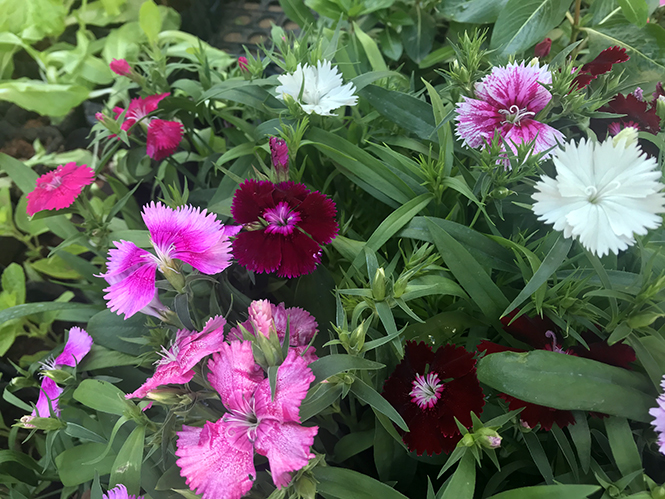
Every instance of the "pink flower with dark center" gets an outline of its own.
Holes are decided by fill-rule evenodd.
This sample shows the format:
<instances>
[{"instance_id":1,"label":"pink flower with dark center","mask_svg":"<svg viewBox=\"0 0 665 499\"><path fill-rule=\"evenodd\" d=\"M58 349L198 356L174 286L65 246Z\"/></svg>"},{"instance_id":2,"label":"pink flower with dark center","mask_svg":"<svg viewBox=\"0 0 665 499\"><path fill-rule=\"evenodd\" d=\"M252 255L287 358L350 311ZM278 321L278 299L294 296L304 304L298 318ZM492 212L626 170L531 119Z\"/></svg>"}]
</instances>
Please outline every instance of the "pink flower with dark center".
<instances>
[{"instance_id":1,"label":"pink flower with dark center","mask_svg":"<svg viewBox=\"0 0 665 499\"><path fill-rule=\"evenodd\" d=\"M153 159L160 161L173 154L176 150L182 139L183 133L183 124L175 121L169 121L153 118L148 125L146 149L147 155Z\"/></svg>"},{"instance_id":2,"label":"pink flower with dark center","mask_svg":"<svg viewBox=\"0 0 665 499\"><path fill-rule=\"evenodd\" d=\"M541 84L551 84L551 74L547 66L528 65L514 63L504 67L494 67L491 73L475 84L476 99L464 97L464 101L457 105L457 134L468 148L485 148L498 132L513 153L517 152L516 145L530 142L535 140L533 148L534 153L544 152L557 146L557 142L563 142L565 138L562 133L550 126L535 120L534 116L548 104L552 97L550 92ZM552 156L551 150L544 157Z\"/></svg>"},{"instance_id":3,"label":"pink flower with dark center","mask_svg":"<svg viewBox=\"0 0 665 499\"><path fill-rule=\"evenodd\" d=\"M241 71L246 72L249 70L248 64L248 60L245 56L240 56L237 61L239 67Z\"/></svg>"},{"instance_id":4,"label":"pink flower with dark center","mask_svg":"<svg viewBox=\"0 0 665 499\"><path fill-rule=\"evenodd\" d=\"M143 499L144 496L129 495L125 485L119 484L112 489L108 490L107 494L103 494L103 499Z\"/></svg>"},{"instance_id":5,"label":"pink flower with dark center","mask_svg":"<svg viewBox=\"0 0 665 499\"><path fill-rule=\"evenodd\" d=\"M233 245L234 255L240 264L250 270L257 272L277 272L278 276L291 278L306 274L314 270L320 261L321 245L329 243L337 234L338 228L335 218L336 210L334 202L320 193L309 191L305 185L292 182L282 182L275 184L269 181L248 180L240 185L234 196L231 212L237 222L245 225L248 230L239 234Z\"/></svg>"},{"instance_id":6,"label":"pink flower with dark center","mask_svg":"<svg viewBox=\"0 0 665 499\"><path fill-rule=\"evenodd\" d=\"M113 59L109 66L112 71L116 74L120 76L127 76L132 73L131 67L127 61L123 59Z\"/></svg>"},{"instance_id":7,"label":"pink flower with dark center","mask_svg":"<svg viewBox=\"0 0 665 499\"><path fill-rule=\"evenodd\" d=\"M460 347L446 345L439 348L434 352L427 344L408 341L405 346L404 358L384 384L382 395L390 402L403 418L410 430L408 433L396 427L409 450L415 452L419 455L428 454L450 453L461 438L455 419L468 428L472 425L471 413L480 414L485 403L482 390L476 376L475 360L473 354Z\"/></svg>"},{"instance_id":8,"label":"pink flower with dark center","mask_svg":"<svg viewBox=\"0 0 665 499\"><path fill-rule=\"evenodd\" d=\"M31 216L40 211L47 210L58 210L69 207L79 195L83 187L92 183L95 175L94 170L84 165L78 166L73 162L64 164L38 178L36 182L36 188L26 195L27 203L26 213Z\"/></svg>"},{"instance_id":9,"label":"pink flower with dark center","mask_svg":"<svg viewBox=\"0 0 665 499\"><path fill-rule=\"evenodd\" d=\"M202 332L192 332L185 329L177 331L176 339L169 349L162 348L162 358L157 362L158 366L153 376L147 379L145 383L134 392L126 395L126 399L135 398L143 398L149 395L149 392L160 386L168 384L184 384L189 382L194 376L193 368L200 360L209 355L220 350L224 339L224 333L223 329L226 322L222 316L217 316L208 320Z\"/></svg>"},{"instance_id":10,"label":"pink flower with dark center","mask_svg":"<svg viewBox=\"0 0 665 499\"><path fill-rule=\"evenodd\" d=\"M60 416L60 409L58 403L58 399L63 391L54 380L43 374L47 371L57 370L64 366L76 367L89 352L92 347L93 341L86 331L78 327L72 327L69 332L68 339L65 345L63 352L54 359L52 357L41 363L42 369L42 380L39 398L31 415L23 418L23 423L28 423L32 418L37 417L48 418L51 414L50 408L56 416Z\"/></svg>"},{"instance_id":11,"label":"pink flower with dark center","mask_svg":"<svg viewBox=\"0 0 665 499\"><path fill-rule=\"evenodd\" d=\"M271 397L270 382L253 358L251 341L224 343L208 365L211 372L207 378L219 394L227 413L216 422L205 422L203 429L184 425L178 435L176 456L178 465L188 485L205 499L239 499L250 490L257 475L253 461L255 452L268 458L273 482L280 490L291 482L291 472L301 469L315 456L310 450L318 427L303 427L300 423L299 408L314 377L304 360L291 350L283 364L277 369L275 397Z\"/></svg>"},{"instance_id":12,"label":"pink flower with dark center","mask_svg":"<svg viewBox=\"0 0 665 499\"><path fill-rule=\"evenodd\" d=\"M289 344L297 354L302 356L308 364L318 359L315 353L315 348L309 345L314 336L318 331L318 325L314 317L306 311L297 307L285 308L284 304L275 305L266 300L258 300L251 303L248 310L249 316L248 320L230 330L229 339L241 341L244 339L240 326L252 335L262 334L268 338L272 329L276 333L282 345L286 336L287 322L289 327Z\"/></svg>"},{"instance_id":13,"label":"pink flower with dark center","mask_svg":"<svg viewBox=\"0 0 665 499\"><path fill-rule=\"evenodd\" d=\"M231 246L230 237L235 236L241 228L240 226L225 226L218 221L215 215L191 206L183 206L173 209L158 203L153 202L143 208L142 217L150 233L151 242L155 250L156 255L138 247L133 243L125 241L114 242L116 248L110 249L106 273L99 276L105 278L110 285L105 290L109 309L128 318L153 303L155 296L155 271L159 268L161 272L180 272L176 259L186 263L204 274L213 275L219 273L231 264Z\"/></svg>"},{"instance_id":14,"label":"pink flower with dark center","mask_svg":"<svg viewBox=\"0 0 665 499\"><path fill-rule=\"evenodd\" d=\"M164 93L141 98L132 99L127 109L124 120L121 126L122 130L128 131L136 123L144 118L151 113L157 110L160 101L171 94L168 93ZM124 110L118 106L113 109L117 119Z\"/></svg>"}]
</instances>

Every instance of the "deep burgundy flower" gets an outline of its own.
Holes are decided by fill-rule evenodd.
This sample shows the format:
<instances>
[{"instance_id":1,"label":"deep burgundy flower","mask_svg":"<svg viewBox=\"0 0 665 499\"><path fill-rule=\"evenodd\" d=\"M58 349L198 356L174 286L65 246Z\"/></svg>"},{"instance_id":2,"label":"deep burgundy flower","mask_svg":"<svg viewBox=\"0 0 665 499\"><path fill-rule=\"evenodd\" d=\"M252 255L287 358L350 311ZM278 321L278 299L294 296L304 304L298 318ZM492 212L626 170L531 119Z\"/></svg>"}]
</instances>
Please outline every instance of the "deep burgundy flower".
<instances>
[{"instance_id":1,"label":"deep burgundy flower","mask_svg":"<svg viewBox=\"0 0 665 499\"><path fill-rule=\"evenodd\" d=\"M583 88L600 75L609 72L614 64L616 64L628 61L630 57L626 53L626 49L618 46L614 46L604 50L592 61L582 66L581 70L574 80L578 88Z\"/></svg>"},{"instance_id":2,"label":"deep burgundy flower","mask_svg":"<svg viewBox=\"0 0 665 499\"><path fill-rule=\"evenodd\" d=\"M537 44L534 49L535 56L540 58L545 57L550 53L552 42L551 38L545 38L544 40Z\"/></svg>"},{"instance_id":3,"label":"deep burgundy flower","mask_svg":"<svg viewBox=\"0 0 665 499\"><path fill-rule=\"evenodd\" d=\"M599 110L603 112L615 113L623 116L617 117L613 122L619 122L622 128L629 126L635 127L639 130L648 132L656 135L660 130L660 119L656 113L656 106L646 101L641 100L634 94L632 93L625 96L618 94L605 106Z\"/></svg>"},{"instance_id":4,"label":"deep burgundy flower","mask_svg":"<svg viewBox=\"0 0 665 499\"><path fill-rule=\"evenodd\" d=\"M608 345L606 341L587 331L581 334L589 349L580 344L567 349L561 347L562 339L557 332L557 327L548 317L531 317L524 315L512 320L520 311L516 309L501 319L504 329L517 339L536 348L590 359L618 367L629 369L629 364L636 359L634 350L630 346L623 344ZM524 408L520 415L523 425L533 428L540 423L542 430L549 431L555 422L560 428L576 423L572 412L567 410L560 410L523 401L502 392L499 396L508 402L510 410ZM526 350L506 347L489 341L482 341L478 346L478 350L483 352L487 355L504 351L525 352ZM603 417L600 413L591 413Z\"/></svg>"},{"instance_id":5,"label":"deep burgundy flower","mask_svg":"<svg viewBox=\"0 0 665 499\"><path fill-rule=\"evenodd\" d=\"M261 273L277 272L278 276L291 278L312 272L320 261L321 245L329 243L337 234L338 226L335 220L336 210L334 202L319 192L311 192L305 185L292 182L282 182L275 184L269 181L248 180L240 185L234 196L231 212L236 221L244 225L247 230L239 234L233 244L233 253L240 264L250 270Z\"/></svg>"},{"instance_id":6,"label":"deep burgundy flower","mask_svg":"<svg viewBox=\"0 0 665 499\"><path fill-rule=\"evenodd\" d=\"M406 433L397 428L409 450L421 455L426 452L428 455L452 452L461 437L455 418L468 428L472 425L471 412L479 415L485 403L482 390L476 376L475 360L472 353L463 348L448 344L439 348L435 352L423 342L408 341L405 346L404 358L384 384L383 395L395 408L407 423L410 431Z\"/></svg>"}]
</instances>

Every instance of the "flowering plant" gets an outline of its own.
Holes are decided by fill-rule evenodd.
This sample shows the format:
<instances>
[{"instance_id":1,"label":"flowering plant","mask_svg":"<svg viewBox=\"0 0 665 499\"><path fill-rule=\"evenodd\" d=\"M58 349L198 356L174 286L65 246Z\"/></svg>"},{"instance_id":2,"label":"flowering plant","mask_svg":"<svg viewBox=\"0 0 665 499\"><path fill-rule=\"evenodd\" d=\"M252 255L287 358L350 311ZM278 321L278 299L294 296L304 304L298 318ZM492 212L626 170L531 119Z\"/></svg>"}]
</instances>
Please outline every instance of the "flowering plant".
<instances>
[{"instance_id":1,"label":"flowering plant","mask_svg":"<svg viewBox=\"0 0 665 499\"><path fill-rule=\"evenodd\" d=\"M108 61L121 90L107 97L94 123L90 159L39 172L2 154L0 164L17 187L0 192L0 228L30 245L26 256L3 271L0 298L0 346L7 357L2 413L12 426L0 427L9 449L0 451L0 495L11 497L170 498L238 499L369 498L407 499L662 497L664 476L665 264L663 253L665 95L652 70L640 70L651 52L598 41L621 38L624 29L661 41L663 11L651 9L641 28L641 9L620 7L624 19L593 2L551 8L546 19L520 1L508 0L504 11L477 0L460 2L368 2L284 2L286 13L305 28L297 37L276 27L258 52L248 51L229 66L204 45L162 42L150 0L141 6L146 41L137 57ZM491 38L479 31L456 34L451 27L494 23ZM446 42L427 34L451 25ZM542 25L516 24L520 18L542 20ZM321 10L315 22L308 5ZM69 272L54 276L56 264Z\"/></svg>"}]
</instances>

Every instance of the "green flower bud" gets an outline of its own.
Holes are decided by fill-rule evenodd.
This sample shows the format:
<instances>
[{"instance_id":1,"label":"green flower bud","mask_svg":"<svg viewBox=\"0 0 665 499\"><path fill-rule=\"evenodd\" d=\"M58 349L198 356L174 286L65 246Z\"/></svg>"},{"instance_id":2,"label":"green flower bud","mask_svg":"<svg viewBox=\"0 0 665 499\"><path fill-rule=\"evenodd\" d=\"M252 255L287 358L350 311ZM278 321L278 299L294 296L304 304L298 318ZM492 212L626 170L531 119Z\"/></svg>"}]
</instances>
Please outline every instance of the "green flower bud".
<instances>
[{"instance_id":1,"label":"green flower bud","mask_svg":"<svg viewBox=\"0 0 665 499\"><path fill-rule=\"evenodd\" d=\"M377 269L374 278L371 288L373 297L377 301L381 301L385 299L386 293L386 283L385 272L382 267Z\"/></svg>"},{"instance_id":2,"label":"green flower bud","mask_svg":"<svg viewBox=\"0 0 665 499\"><path fill-rule=\"evenodd\" d=\"M295 490L299 498L306 499L315 499L316 493L316 483L313 479L306 475L303 475L296 481L295 486Z\"/></svg>"},{"instance_id":3,"label":"green flower bud","mask_svg":"<svg viewBox=\"0 0 665 499\"><path fill-rule=\"evenodd\" d=\"M22 417L20 421L17 425L18 426L29 429L34 428L46 431L57 430L65 427L67 425L57 418L50 418L34 417L27 415Z\"/></svg>"},{"instance_id":4,"label":"green flower bud","mask_svg":"<svg viewBox=\"0 0 665 499\"><path fill-rule=\"evenodd\" d=\"M70 374L64 371L56 369L50 370L52 369L46 369L42 371L44 375L50 378L57 383L63 384L67 381L73 377Z\"/></svg>"},{"instance_id":5,"label":"green flower bud","mask_svg":"<svg viewBox=\"0 0 665 499\"><path fill-rule=\"evenodd\" d=\"M626 127L617 134L613 139L613 144L615 148L621 146L625 148L637 142L638 136L638 130L633 127Z\"/></svg>"}]
</instances>

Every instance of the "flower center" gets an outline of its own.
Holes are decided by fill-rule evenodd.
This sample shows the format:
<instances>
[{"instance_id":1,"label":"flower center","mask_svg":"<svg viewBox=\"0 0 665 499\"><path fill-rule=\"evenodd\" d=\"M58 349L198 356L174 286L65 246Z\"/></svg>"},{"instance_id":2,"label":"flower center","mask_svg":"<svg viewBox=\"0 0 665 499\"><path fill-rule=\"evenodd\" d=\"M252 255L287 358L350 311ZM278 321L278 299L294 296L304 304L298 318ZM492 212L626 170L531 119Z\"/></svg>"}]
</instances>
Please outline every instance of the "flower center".
<instances>
[{"instance_id":1,"label":"flower center","mask_svg":"<svg viewBox=\"0 0 665 499\"><path fill-rule=\"evenodd\" d=\"M257 429L260 421L255 412L255 402L253 396L251 401L243 400L243 407L237 411L230 411L223 416L223 420L230 424L231 428L229 430L232 434L232 436L236 437L236 432L245 433L249 441L253 443L255 441L257 434Z\"/></svg>"},{"instance_id":2,"label":"flower center","mask_svg":"<svg viewBox=\"0 0 665 499\"><path fill-rule=\"evenodd\" d=\"M297 223L301 221L299 213L291 208L288 203L283 201L279 203L273 208L269 208L264 212L263 217L268 224L264 231L267 233L275 233L283 235L288 235L292 233L295 228Z\"/></svg>"},{"instance_id":3,"label":"flower center","mask_svg":"<svg viewBox=\"0 0 665 499\"><path fill-rule=\"evenodd\" d=\"M422 409L427 409L433 407L439 400L444 389L444 385L439 379L438 375L435 373L430 373L426 375L416 375L416 378L413 382L413 389L409 394L412 398L412 402L417 404Z\"/></svg>"},{"instance_id":4,"label":"flower center","mask_svg":"<svg viewBox=\"0 0 665 499\"><path fill-rule=\"evenodd\" d=\"M553 331L547 331L545 334L547 338L551 339L552 345L548 345L544 348L549 351L570 355L572 351L568 350L565 350L557 344L557 340L556 335Z\"/></svg>"},{"instance_id":5,"label":"flower center","mask_svg":"<svg viewBox=\"0 0 665 499\"><path fill-rule=\"evenodd\" d=\"M179 352L179 348L177 343L173 342L167 350L162 344L161 348L161 352L158 352L161 358L154 362L155 365L163 365L171 363L176 361Z\"/></svg>"},{"instance_id":6,"label":"flower center","mask_svg":"<svg viewBox=\"0 0 665 499\"><path fill-rule=\"evenodd\" d=\"M39 362L39 364L41 368L41 376L43 379L43 372L46 371L56 370L57 368L56 360L54 356L49 357L43 361Z\"/></svg>"},{"instance_id":7,"label":"flower center","mask_svg":"<svg viewBox=\"0 0 665 499\"><path fill-rule=\"evenodd\" d=\"M57 189L62 183L62 177L58 175L54 174L49 181L43 181L40 183L40 187L45 189L48 191L52 191Z\"/></svg>"},{"instance_id":8,"label":"flower center","mask_svg":"<svg viewBox=\"0 0 665 499\"><path fill-rule=\"evenodd\" d=\"M604 186L600 190L594 186L590 186L586 187L584 192L587 197L588 202L592 204L598 204L602 199L621 187L621 183L617 181L613 181Z\"/></svg>"},{"instance_id":9,"label":"flower center","mask_svg":"<svg viewBox=\"0 0 665 499\"><path fill-rule=\"evenodd\" d=\"M517 105L511 105L509 109L502 109L497 112L504 114L506 118L501 124L509 123L515 125L519 125L522 119L531 117L535 115L535 113L527 110L527 108L520 109Z\"/></svg>"}]
</instances>

